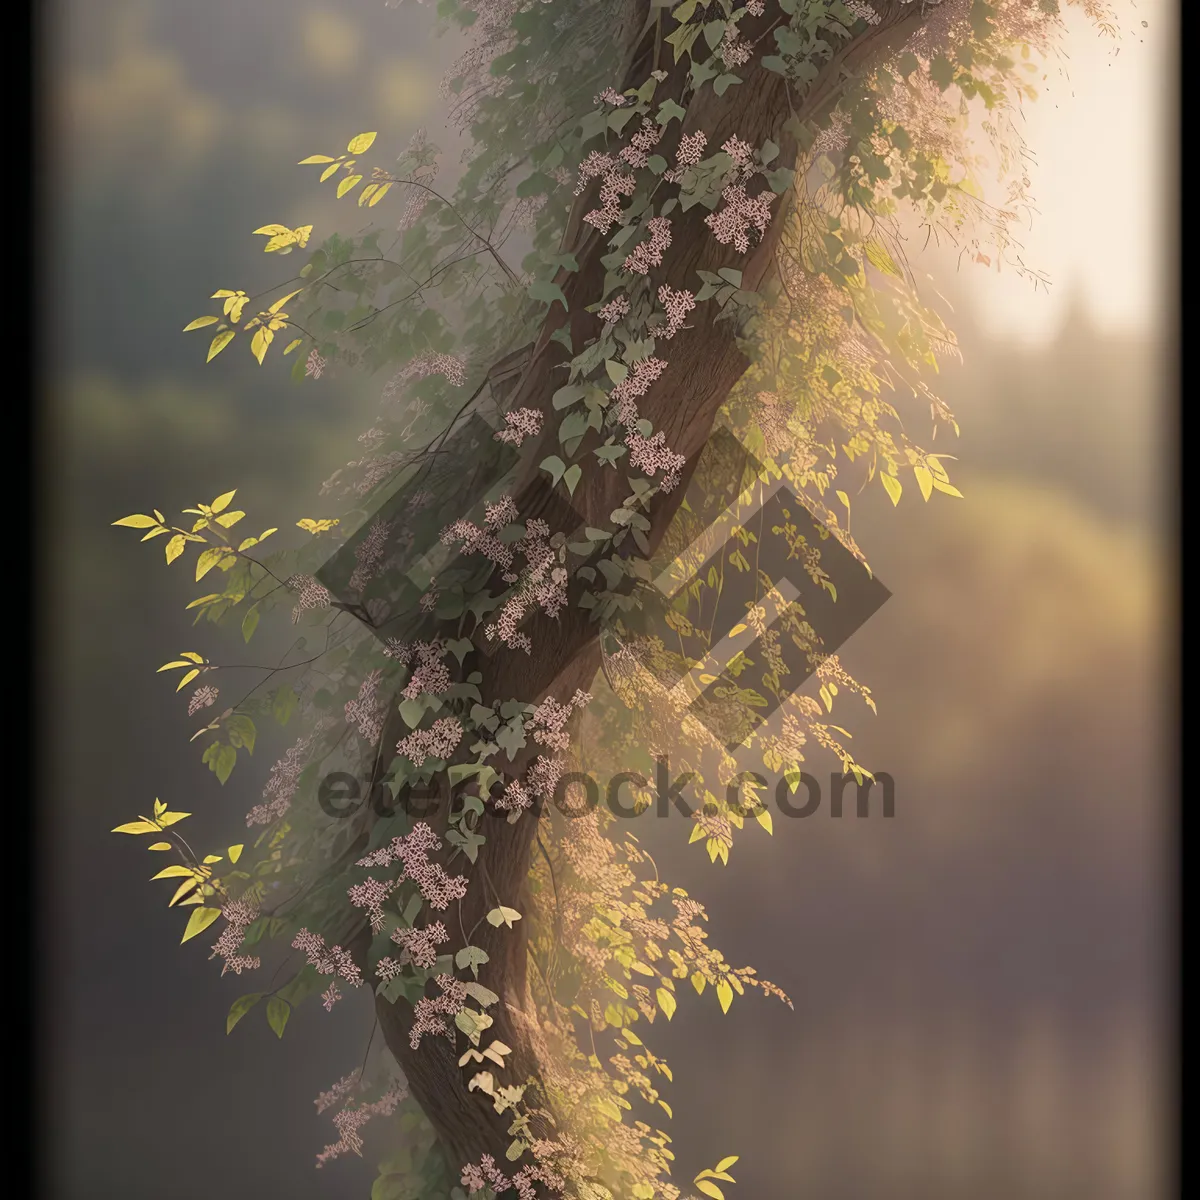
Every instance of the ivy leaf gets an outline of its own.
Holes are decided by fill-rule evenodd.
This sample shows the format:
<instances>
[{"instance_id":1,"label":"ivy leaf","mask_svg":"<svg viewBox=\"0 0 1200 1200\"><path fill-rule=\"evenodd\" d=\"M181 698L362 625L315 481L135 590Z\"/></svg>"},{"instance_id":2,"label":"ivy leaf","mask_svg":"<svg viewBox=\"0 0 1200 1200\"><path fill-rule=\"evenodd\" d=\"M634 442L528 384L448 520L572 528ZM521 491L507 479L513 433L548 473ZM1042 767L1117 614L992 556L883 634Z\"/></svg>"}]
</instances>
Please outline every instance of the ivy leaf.
<instances>
[{"instance_id":1,"label":"ivy leaf","mask_svg":"<svg viewBox=\"0 0 1200 1200\"><path fill-rule=\"evenodd\" d=\"M572 464L565 472L563 476L563 480L566 484L569 492L572 496L582 474L582 467L578 464Z\"/></svg>"},{"instance_id":2,"label":"ivy leaf","mask_svg":"<svg viewBox=\"0 0 1200 1200\"><path fill-rule=\"evenodd\" d=\"M568 307L567 300L560 286L551 280L544 280L536 282L529 287L528 293L531 298L552 305L556 302L561 303L565 311Z\"/></svg>"},{"instance_id":3,"label":"ivy leaf","mask_svg":"<svg viewBox=\"0 0 1200 1200\"><path fill-rule=\"evenodd\" d=\"M521 919L521 914L514 909L501 905L490 911L487 915L488 923L497 928L504 925L511 929L515 921Z\"/></svg>"}]
</instances>

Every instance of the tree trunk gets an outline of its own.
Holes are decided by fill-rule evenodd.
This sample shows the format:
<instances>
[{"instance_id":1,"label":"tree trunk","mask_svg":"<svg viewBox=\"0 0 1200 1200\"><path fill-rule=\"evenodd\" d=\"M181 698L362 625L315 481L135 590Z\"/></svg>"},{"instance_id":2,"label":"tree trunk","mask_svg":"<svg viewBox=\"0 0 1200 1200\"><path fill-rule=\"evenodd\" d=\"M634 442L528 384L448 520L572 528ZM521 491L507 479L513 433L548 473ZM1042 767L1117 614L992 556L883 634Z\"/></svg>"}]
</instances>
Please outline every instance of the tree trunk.
<instances>
[{"instance_id":1,"label":"tree trunk","mask_svg":"<svg viewBox=\"0 0 1200 1200\"><path fill-rule=\"evenodd\" d=\"M528 983L525 922L495 930L482 918L500 902L523 911L537 819L529 813L515 824L486 814L480 829L485 836L462 908L462 926L491 959L480 971L480 981L501 997L490 1033L514 1049L502 1079L517 1084L540 1073L525 1014L532 1012ZM907 39L922 17L922 3L876 4L883 20L838 50L798 105L790 99L785 79L757 65L763 48L742 71L743 82L719 97L708 88L690 106L682 128L670 135L672 150L680 134L704 130L713 149L734 135L756 147L769 139L780 145L780 163L795 162L795 138L782 130L793 110L802 121L818 115L836 99L846 67L858 74ZM598 318L582 310L601 296L607 239L581 221L596 199L586 191L573 207L563 249L574 253L580 269L557 277L569 305L568 313L552 308L509 403L545 412L544 433L525 445L515 502L522 519L538 515L547 501L537 464L558 450L557 425L550 397L563 384L568 353L550 335L567 320L577 348L601 331ZM503 1165L511 1117L496 1114L489 1096L466 1090L471 1071L458 1067L456 1050L447 1039L427 1037L411 1050L412 1006L376 999L381 1032L456 1169L488 1152ZM640 412L666 434L667 444L694 464L711 432L717 412L749 363L736 344L734 322L716 322L717 307L706 303L694 310L695 320L672 339L664 353L670 366L639 403ZM525 627L535 646L532 654L502 650L481 657L484 698L536 700L548 693L561 699L592 683L599 666L598 625L573 602L553 621L540 614ZM672 244L664 258L673 285L693 287L697 272L739 267L745 290L761 290L771 277L784 220L779 200L764 239L746 255L718 243L704 223L703 206L672 215ZM572 503L586 523L603 527L628 493L623 471L599 469L583 476ZM638 86L656 66L671 73L662 88L679 97L688 63L670 64L671 48L656 39L653 28L636 49L624 86ZM651 507L650 550L660 543L685 491L684 481ZM750 39L769 38L774 16L742 23ZM465 945L456 920L447 922L450 954ZM591 433L581 446L584 454L600 440ZM656 43L664 57L653 62Z\"/></svg>"}]
</instances>

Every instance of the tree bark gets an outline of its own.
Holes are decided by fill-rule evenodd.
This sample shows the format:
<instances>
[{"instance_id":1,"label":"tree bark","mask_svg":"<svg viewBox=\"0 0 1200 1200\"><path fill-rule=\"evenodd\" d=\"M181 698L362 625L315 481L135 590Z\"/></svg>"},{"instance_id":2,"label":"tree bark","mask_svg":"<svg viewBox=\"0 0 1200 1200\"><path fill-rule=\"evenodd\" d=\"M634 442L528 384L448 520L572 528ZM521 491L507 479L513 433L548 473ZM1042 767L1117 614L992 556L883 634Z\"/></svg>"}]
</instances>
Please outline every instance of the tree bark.
<instances>
[{"instance_id":1,"label":"tree bark","mask_svg":"<svg viewBox=\"0 0 1200 1200\"><path fill-rule=\"evenodd\" d=\"M531 1012L525 922L495 930L483 917L500 902L523 912L537 820L530 814L514 824L487 814L479 830L487 837L471 874L473 882L461 909L463 931L490 956L479 980L501 997L490 1033L513 1048L501 1081L517 1083L539 1075L539 1063L524 1015ZM743 82L719 98L710 88L692 102L679 134L703 130L712 149L734 135L756 147L769 139L780 145L780 163L795 162L796 140L782 129L792 113L809 120L836 99L845 67L859 73L907 38L921 19L922 4L893 2L880 8L882 21L838 50L798 105L790 97L785 79L758 66L761 49L742 72ZM567 320L576 347L601 331L599 320L582 309L601 297L607 239L581 221L595 199L585 191L572 209L563 249L574 253L580 269L557 278L568 301L568 313L552 307L509 403L545 413L544 432L525 446L514 499L522 518L540 515L547 499L537 463L558 450L557 425L550 397L566 380L567 351L550 337ZM466 1090L471 1071L458 1068L456 1048L445 1038L425 1037L416 1051L410 1049L413 1007L376 999L381 1032L408 1079L411 1091L432 1123L455 1169L490 1153L503 1165L512 1117L497 1115L488 1096ZM665 433L668 446L694 464L711 432L717 411L748 366L730 321L717 322L714 304L694 309L695 320L672 339L664 353L670 366L639 404L640 412ZM549 693L561 699L592 683L599 666L598 627L587 611L572 603L554 621L540 615L525 626L535 646L532 654L502 650L481 657L484 698L535 700ZM672 244L665 258L672 284L693 287L697 271L742 270L744 289L758 291L770 280L784 220L779 200L764 239L746 255L718 243L703 222L707 211L701 205L672 215ZM622 470L597 469L583 476L572 503L588 524L604 526L629 491ZM687 63L652 62L656 45L671 55L652 30L635 50L624 87L638 86L655 66L671 73L662 86L680 96ZM686 472L681 484L651 507L650 550L658 546L685 492ZM768 37L776 18L766 15L742 26L752 39ZM455 920L447 922L450 954L467 944ZM593 433L582 444L584 454L599 441ZM445 827L444 811L431 823Z\"/></svg>"}]
</instances>

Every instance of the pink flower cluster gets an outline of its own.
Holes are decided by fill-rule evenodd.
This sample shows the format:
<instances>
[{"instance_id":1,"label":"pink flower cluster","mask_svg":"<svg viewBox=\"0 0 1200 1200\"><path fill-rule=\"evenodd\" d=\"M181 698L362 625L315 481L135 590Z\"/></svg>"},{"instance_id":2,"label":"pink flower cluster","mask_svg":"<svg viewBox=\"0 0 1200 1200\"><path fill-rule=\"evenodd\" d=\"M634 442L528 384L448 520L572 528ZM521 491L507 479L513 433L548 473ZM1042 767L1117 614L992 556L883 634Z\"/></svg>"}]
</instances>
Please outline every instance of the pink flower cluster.
<instances>
[{"instance_id":1,"label":"pink flower cluster","mask_svg":"<svg viewBox=\"0 0 1200 1200\"><path fill-rule=\"evenodd\" d=\"M629 298L625 295L619 295L612 300L598 309L597 314L605 325L614 325L628 315L631 306Z\"/></svg>"},{"instance_id":2,"label":"pink flower cluster","mask_svg":"<svg viewBox=\"0 0 1200 1200\"><path fill-rule=\"evenodd\" d=\"M368 530L367 534L355 549L356 567L349 580L349 587L360 593L377 573L387 547L391 525L378 516Z\"/></svg>"},{"instance_id":3,"label":"pink flower cluster","mask_svg":"<svg viewBox=\"0 0 1200 1200\"><path fill-rule=\"evenodd\" d=\"M538 1192L534 1184L538 1182L557 1192L565 1186L565 1180L561 1176L540 1164L527 1165L521 1168L511 1180L500 1171L493 1156L489 1154L483 1154L479 1163L466 1165L461 1171L461 1183L470 1195L489 1187L496 1195L515 1188L520 1200L536 1200Z\"/></svg>"},{"instance_id":4,"label":"pink flower cluster","mask_svg":"<svg viewBox=\"0 0 1200 1200\"><path fill-rule=\"evenodd\" d=\"M264 825L284 815L289 808L305 764L304 759L316 738L327 728L327 722L322 721L313 732L299 739L273 767L263 793L265 802L252 809L247 816L247 826Z\"/></svg>"},{"instance_id":5,"label":"pink flower cluster","mask_svg":"<svg viewBox=\"0 0 1200 1200\"><path fill-rule=\"evenodd\" d=\"M388 644L385 654L406 666L412 665L413 669L409 680L402 693L405 699L415 699L424 694L434 696L444 694L451 686L450 673L443 660L447 652L443 644L439 641L405 644L393 639Z\"/></svg>"},{"instance_id":6,"label":"pink flower cluster","mask_svg":"<svg viewBox=\"0 0 1200 1200\"><path fill-rule=\"evenodd\" d=\"M465 381L465 363L451 355L440 353L427 353L413 359L403 368L393 376L385 386L382 397L386 400L392 399L404 384L413 379L422 379L435 374L440 374L454 387L462 386Z\"/></svg>"},{"instance_id":7,"label":"pink flower cluster","mask_svg":"<svg viewBox=\"0 0 1200 1200\"><path fill-rule=\"evenodd\" d=\"M243 970L258 969L261 965L261 959L256 956L245 956L238 953L242 947L248 928L257 917L258 913L250 904L242 901L230 901L222 907L221 913L227 923L224 929L213 946L210 958L221 957L224 961L222 975L230 971L240 975Z\"/></svg>"},{"instance_id":8,"label":"pink flower cluster","mask_svg":"<svg viewBox=\"0 0 1200 1200\"><path fill-rule=\"evenodd\" d=\"M352 904L356 907L367 911L372 932L378 933L386 922L382 906L399 884L398 880L384 881L371 876L363 882L350 887L347 894Z\"/></svg>"},{"instance_id":9,"label":"pink flower cluster","mask_svg":"<svg viewBox=\"0 0 1200 1200\"><path fill-rule=\"evenodd\" d=\"M746 253L749 249L749 232L751 228L756 230L761 239L771 219L770 205L777 196L767 189L753 197L748 196L742 184L731 184L722 191L723 207L708 215L705 220L717 241L724 245L732 243L739 252Z\"/></svg>"},{"instance_id":10,"label":"pink flower cluster","mask_svg":"<svg viewBox=\"0 0 1200 1200\"><path fill-rule=\"evenodd\" d=\"M322 936L302 928L292 942L292 948L304 952L308 961L320 974L336 976L322 997L325 1009L329 1012L342 995L337 987L337 976L357 987L363 983L361 974L348 952L340 946L327 947Z\"/></svg>"},{"instance_id":11,"label":"pink flower cluster","mask_svg":"<svg viewBox=\"0 0 1200 1200\"><path fill-rule=\"evenodd\" d=\"M619 158L633 168L641 168L647 165L651 151L662 138L663 128L651 119L644 117L640 129L631 137L629 145L620 150Z\"/></svg>"},{"instance_id":12,"label":"pink flower cluster","mask_svg":"<svg viewBox=\"0 0 1200 1200\"><path fill-rule=\"evenodd\" d=\"M558 559L548 543L549 527L542 519L532 518L527 522L522 536L513 547L525 559L525 569L518 575L510 571L504 577L507 582L520 584L506 599L495 621L484 628L488 640L499 638L507 647L529 651L533 647L528 635L519 632L519 625L531 609L537 608L553 619L567 603L566 585L568 576L565 568L556 564Z\"/></svg>"},{"instance_id":13,"label":"pink flower cluster","mask_svg":"<svg viewBox=\"0 0 1200 1200\"><path fill-rule=\"evenodd\" d=\"M390 844L370 853L357 863L362 867L384 867L396 862L404 864L402 874L397 883L407 879L416 884L423 897L435 910L444 911L453 900L465 897L468 882L464 876L449 876L440 864L431 862L428 856L430 851L441 849L441 843L428 824L419 821L407 836L394 838Z\"/></svg>"},{"instance_id":14,"label":"pink flower cluster","mask_svg":"<svg viewBox=\"0 0 1200 1200\"><path fill-rule=\"evenodd\" d=\"M543 422L543 415L540 411L529 408L517 408L503 414L506 425L505 429L497 432L494 436L494 440L519 447L528 437L536 436L541 430Z\"/></svg>"},{"instance_id":15,"label":"pink flower cluster","mask_svg":"<svg viewBox=\"0 0 1200 1200\"><path fill-rule=\"evenodd\" d=\"M663 178L669 182L679 182L684 169L698 164L702 159L704 150L707 144L707 135L700 131L682 137L676 153L676 166L665 172Z\"/></svg>"},{"instance_id":16,"label":"pink flower cluster","mask_svg":"<svg viewBox=\"0 0 1200 1200\"><path fill-rule=\"evenodd\" d=\"M320 355L315 348L310 353L306 361L304 373L306 377L311 377L315 379L320 378L327 364L326 360Z\"/></svg>"},{"instance_id":17,"label":"pink flower cluster","mask_svg":"<svg viewBox=\"0 0 1200 1200\"><path fill-rule=\"evenodd\" d=\"M600 193L600 207L589 212L583 218L586 223L591 225L602 233L607 233L619 219L621 214L621 198L632 195L636 186L636 179L630 174L611 169L604 176Z\"/></svg>"},{"instance_id":18,"label":"pink flower cluster","mask_svg":"<svg viewBox=\"0 0 1200 1200\"><path fill-rule=\"evenodd\" d=\"M647 393L650 387L661 375L668 365L665 360L651 357L634 362L626 379L614 387L610 395L611 401L616 403L618 419L625 426L634 425L638 419L636 400Z\"/></svg>"},{"instance_id":19,"label":"pink flower cluster","mask_svg":"<svg viewBox=\"0 0 1200 1200\"><path fill-rule=\"evenodd\" d=\"M625 443L629 450L629 464L652 478L660 469L664 476L660 486L663 492L670 492L678 483L680 473L686 461L684 456L672 452L665 442L665 434L660 430L647 439L633 431L626 431Z\"/></svg>"},{"instance_id":20,"label":"pink flower cluster","mask_svg":"<svg viewBox=\"0 0 1200 1200\"><path fill-rule=\"evenodd\" d=\"M561 705L555 698L548 696L537 706L525 723L525 727L537 743L558 750L565 750L569 745L569 736L565 731L565 727L573 712L580 710L591 701L592 695L577 688L570 701Z\"/></svg>"},{"instance_id":21,"label":"pink flower cluster","mask_svg":"<svg viewBox=\"0 0 1200 1200\"><path fill-rule=\"evenodd\" d=\"M391 940L403 948L399 966L410 960L417 968L430 969L436 965L437 957L436 947L446 942L449 936L444 924L439 921L431 924L422 929L402 927L395 928L391 935Z\"/></svg>"},{"instance_id":22,"label":"pink flower cluster","mask_svg":"<svg viewBox=\"0 0 1200 1200\"><path fill-rule=\"evenodd\" d=\"M302 613L309 610L318 610L328 608L332 598L330 592L311 575L298 574L290 577L285 581L285 586L298 593L297 603L292 616L293 624L297 622Z\"/></svg>"},{"instance_id":23,"label":"pink flower cluster","mask_svg":"<svg viewBox=\"0 0 1200 1200\"><path fill-rule=\"evenodd\" d=\"M377 669L369 673L361 683L357 699L349 701L345 704L345 716L348 723L355 725L361 737L370 745L377 744L382 735L384 715L384 707L377 695L383 672Z\"/></svg>"},{"instance_id":24,"label":"pink flower cluster","mask_svg":"<svg viewBox=\"0 0 1200 1200\"><path fill-rule=\"evenodd\" d=\"M462 740L463 730L458 720L452 717L438 718L428 729L415 730L399 741L396 747L397 753L406 756L419 768L428 758L447 760Z\"/></svg>"},{"instance_id":25,"label":"pink flower cluster","mask_svg":"<svg viewBox=\"0 0 1200 1200\"><path fill-rule=\"evenodd\" d=\"M321 1167L327 1162L348 1152L361 1156L363 1142L360 1130L374 1116L391 1116L408 1094L407 1086L402 1081L394 1081L381 1098L371 1103L345 1107L333 1117L333 1123L339 1135L338 1141L325 1147L324 1151L317 1157L316 1166ZM333 1100L323 1105L323 1101L342 1088L341 1096L352 1090L346 1086L347 1081L343 1080L330 1091L317 1099L318 1112L338 1101Z\"/></svg>"},{"instance_id":26,"label":"pink flower cluster","mask_svg":"<svg viewBox=\"0 0 1200 1200\"><path fill-rule=\"evenodd\" d=\"M446 1020L447 1016L452 1019L465 1005L467 993L465 984L448 974L438 975L436 981L442 993L437 998L422 997L414 1007L415 1020L410 1032L410 1047L414 1050L419 1048L421 1038L426 1035L443 1036L453 1039L453 1034Z\"/></svg>"},{"instance_id":27,"label":"pink flower cluster","mask_svg":"<svg viewBox=\"0 0 1200 1200\"><path fill-rule=\"evenodd\" d=\"M598 106L602 104L606 104L615 107L623 107L627 102L627 98L612 87L607 87L600 92L594 99L594 104Z\"/></svg>"},{"instance_id":28,"label":"pink flower cluster","mask_svg":"<svg viewBox=\"0 0 1200 1200\"><path fill-rule=\"evenodd\" d=\"M657 292L659 303L663 305L666 313L667 321L665 328L655 331L655 336L670 340L682 328L687 315L695 308L696 302L693 293L688 290L676 290L663 283Z\"/></svg>"},{"instance_id":29,"label":"pink flower cluster","mask_svg":"<svg viewBox=\"0 0 1200 1200\"><path fill-rule=\"evenodd\" d=\"M724 66L728 69L743 65L749 60L752 50L751 44L740 39L734 26L727 26L718 48L718 53Z\"/></svg>"},{"instance_id":30,"label":"pink flower cluster","mask_svg":"<svg viewBox=\"0 0 1200 1200\"><path fill-rule=\"evenodd\" d=\"M219 695L219 690L216 686L206 685L197 689L190 698L188 706L188 717L193 716L203 708L210 707L214 704Z\"/></svg>"},{"instance_id":31,"label":"pink flower cluster","mask_svg":"<svg viewBox=\"0 0 1200 1200\"><path fill-rule=\"evenodd\" d=\"M660 216L649 219L646 224L646 229L650 236L649 240L641 243L628 255L623 264L623 270L629 273L647 275L652 267L661 265L664 251L670 247L672 239L670 218Z\"/></svg>"}]
</instances>

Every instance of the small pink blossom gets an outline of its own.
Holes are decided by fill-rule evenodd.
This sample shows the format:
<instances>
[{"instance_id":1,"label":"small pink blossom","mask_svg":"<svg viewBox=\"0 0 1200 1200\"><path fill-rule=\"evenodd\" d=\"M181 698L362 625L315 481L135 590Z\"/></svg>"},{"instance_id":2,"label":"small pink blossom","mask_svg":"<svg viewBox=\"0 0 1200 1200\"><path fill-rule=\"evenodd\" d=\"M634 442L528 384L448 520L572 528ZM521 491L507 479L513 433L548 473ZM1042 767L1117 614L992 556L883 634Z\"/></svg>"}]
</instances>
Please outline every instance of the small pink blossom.
<instances>
[{"instance_id":1,"label":"small pink blossom","mask_svg":"<svg viewBox=\"0 0 1200 1200\"><path fill-rule=\"evenodd\" d=\"M319 379L327 366L326 360L320 355L315 348L310 353L306 361L305 368L305 376Z\"/></svg>"}]
</instances>

